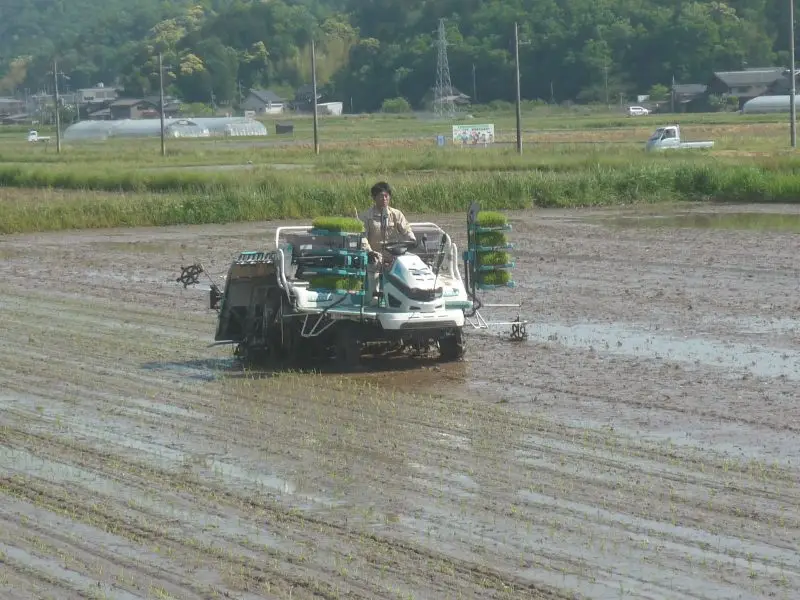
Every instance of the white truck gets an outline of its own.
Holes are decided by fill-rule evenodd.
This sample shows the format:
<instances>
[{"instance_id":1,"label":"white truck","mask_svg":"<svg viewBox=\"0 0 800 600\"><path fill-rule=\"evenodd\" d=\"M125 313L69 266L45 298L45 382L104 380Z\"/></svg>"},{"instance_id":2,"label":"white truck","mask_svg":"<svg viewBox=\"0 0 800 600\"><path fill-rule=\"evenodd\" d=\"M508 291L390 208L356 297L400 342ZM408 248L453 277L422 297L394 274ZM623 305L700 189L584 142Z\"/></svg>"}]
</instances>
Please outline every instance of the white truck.
<instances>
[{"instance_id":1,"label":"white truck","mask_svg":"<svg viewBox=\"0 0 800 600\"><path fill-rule=\"evenodd\" d=\"M30 130L28 134L28 142L34 143L39 142L49 142L51 137L47 136L39 136L38 131L34 130Z\"/></svg>"},{"instance_id":2,"label":"white truck","mask_svg":"<svg viewBox=\"0 0 800 600\"><path fill-rule=\"evenodd\" d=\"M710 148L714 146L714 141L682 141L680 129L680 125L670 125L668 126L658 127L648 140L646 144L646 151L673 149L687 149Z\"/></svg>"}]
</instances>

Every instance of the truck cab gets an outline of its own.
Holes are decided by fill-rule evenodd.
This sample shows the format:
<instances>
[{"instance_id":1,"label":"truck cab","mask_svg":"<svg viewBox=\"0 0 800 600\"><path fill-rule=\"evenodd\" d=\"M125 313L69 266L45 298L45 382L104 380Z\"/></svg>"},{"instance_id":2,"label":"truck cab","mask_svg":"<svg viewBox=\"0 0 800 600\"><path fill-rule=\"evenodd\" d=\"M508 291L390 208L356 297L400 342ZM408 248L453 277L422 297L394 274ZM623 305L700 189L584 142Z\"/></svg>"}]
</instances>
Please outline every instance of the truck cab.
<instances>
[{"instance_id":1,"label":"truck cab","mask_svg":"<svg viewBox=\"0 0 800 600\"><path fill-rule=\"evenodd\" d=\"M661 148L676 147L680 144L680 130L678 125L674 125L672 126L658 127L648 140L648 146L650 147L657 146Z\"/></svg>"},{"instance_id":2,"label":"truck cab","mask_svg":"<svg viewBox=\"0 0 800 600\"><path fill-rule=\"evenodd\" d=\"M51 138L48 136L44 137L38 135L38 130L30 130L28 134L28 142L34 143L39 142L48 142Z\"/></svg>"},{"instance_id":3,"label":"truck cab","mask_svg":"<svg viewBox=\"0 0 800 600\"><path fill-rule=\"evenodd\" d=\"M683 140L681 136L680 126L678 124L658 127L655 131L649 138L646 144L646 150L686 149L699 148L710 148L714 146L714 141L696 141L688 142Z\"/></svg>"}]
</instances>

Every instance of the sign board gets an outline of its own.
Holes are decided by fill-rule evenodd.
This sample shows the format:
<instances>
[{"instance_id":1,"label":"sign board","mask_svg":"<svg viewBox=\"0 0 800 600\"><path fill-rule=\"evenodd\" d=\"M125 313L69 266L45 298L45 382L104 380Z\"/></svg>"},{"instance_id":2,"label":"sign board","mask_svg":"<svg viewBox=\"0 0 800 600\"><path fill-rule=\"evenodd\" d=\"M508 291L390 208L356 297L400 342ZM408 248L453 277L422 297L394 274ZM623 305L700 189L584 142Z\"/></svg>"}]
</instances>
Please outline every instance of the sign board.
<instances>
[{"instance_id":1,"label":"sign board","mask_svg":"<svg viewBox=\"0 0 800 600\"><path fill-rule=\"evenodd\" d=\"M443 135L438 135L437 138L437 145L440 146L440 147L445 145L445 136Z\"/></svg>"},{"instance_id":2,"label":"sign board","mask_svg":"<svg viewBox=\"0 0 800 600\"><path fill-rule=\"evenodd\" d=\"M495 137L494 124L482 124L480 125L453 125L452 129L453 143L463 145L486 145L494 142Z\"/></svg>"}]
</instances>

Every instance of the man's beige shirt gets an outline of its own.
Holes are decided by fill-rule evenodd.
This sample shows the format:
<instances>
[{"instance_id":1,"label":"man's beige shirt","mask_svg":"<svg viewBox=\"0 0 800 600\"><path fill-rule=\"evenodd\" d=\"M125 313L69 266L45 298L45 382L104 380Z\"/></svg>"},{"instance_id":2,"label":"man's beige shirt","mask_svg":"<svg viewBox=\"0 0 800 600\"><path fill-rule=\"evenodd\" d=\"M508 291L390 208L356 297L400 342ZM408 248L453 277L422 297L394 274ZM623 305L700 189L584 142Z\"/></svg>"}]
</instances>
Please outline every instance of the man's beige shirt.
<instances>
[{"instance_id":1,"label":"man's beige shirt","mask_svg":"<svg viewBox=\"0 0 800 600\"><path fill-rule=\"evenodd\" d=\"M360 220L364 223L367 240L365 247L367 251L374 250L381 251L383 243L383 235L381 229L382 210L373 206L359 216ZM410 225L403 213L399 210L392 207L387 207L388 216L387 225L386 242L389 243L406 240L415 241L416 237L411 229Z\"/></svg>"}]
</instances>

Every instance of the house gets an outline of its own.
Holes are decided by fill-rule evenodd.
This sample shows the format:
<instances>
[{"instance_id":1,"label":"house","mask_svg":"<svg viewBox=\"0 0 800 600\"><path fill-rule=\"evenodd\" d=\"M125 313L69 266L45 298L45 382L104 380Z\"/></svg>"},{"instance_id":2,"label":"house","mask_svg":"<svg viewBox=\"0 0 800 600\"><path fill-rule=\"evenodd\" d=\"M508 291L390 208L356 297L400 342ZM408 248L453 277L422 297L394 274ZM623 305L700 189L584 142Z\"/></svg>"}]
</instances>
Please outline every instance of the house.
<instances>
[{"instance_id":1,"label":"house","mask_svg":"<svg viewBox=\"0 0 800 600\"><path fill-rule=\"evenodd\" d=\"M160 116L159 109L159 103L154 103L144 99L136 99L125 98L115 100L108 105L108 109L113 120L130 119L157 118Z\"/></svg>"},{"instance_id":2,"label":"house","mask_svg":"<svg viewBox=\"0 0 800 600\"><path fill-rule=\"evenodd\" d=\"M785 68L782 73L781 77L768 86L763 95L787 95L791 93L791 83L790 70ZM800 69L795 69L795 82L796 92L800 90L800 81L798 81L798 75L800 75Z\"/></svg>"},{"instance_id":3,"label":"house","mask_svg":"<svg viewBox=\"0 0 800 600\"><path fill-rule=\"evenodd\" d=\"M182 107L181 102L175 98L167 95L164 95L164 112L165 118L172 118L177 117L181 113ZM154 95L152 96L148 96L142 99L155 107L157 112L159 109L161 100L160 96Z\"/></svg>"},{"instance_id":4,"label":"house","mask_svg":"<svg viewBox=\"0 0 800 600\"><path fill-rule=\"evenodd\" d=\"M76 104L85 104L108 101L117 99L118 95L117 89L113 87L106 87L101 83L92 88L83 88L78 90L75 94L75 100Z\"/></svg>"},{"instance_id":5,"label":"house","mask_svg":"<svg viewBox=\"0 0 800 600\"><path fill-rule=\"evenodd\" d=\"M80 120L112 120L112 115L108 103L93 103L79 106L79 110Z\"/></svg>"},{"instance_id":6,"label":"house","mask_svg":"<svg viewBox=\"0 0 800 600\"><path fill-rule=\"evenodd\" d=\"M312 84L306 84L296 89L295 93L295 97L292 103L294 109L303 112L313 112L314 92ZM316 99L318 103L323 96L318 86L317 90Z\"/></svg>"},{"instance_id":7,"label":"house","mask_svg":"<svg viewBox=\"0 0 800 600\"><path fill-rule=\"evenodd\" d=\"M26 109L24 100L20 100L15 98L5 98L0 98L0 115L6 115L19 114L25 112Z\"/></svg>"},{"instance_id":8,"label":"house","mask_svg":"<svg viewBox=\"0 0 800 600\"><path fill-rule=\"evenodd\" d=\"M318 103L317 107L318 115L322 115L341 116L343 112L343 102L339 101L340 102L334 102Z\"/></svg>"},{"instance_id":9,"label":"house","mask_svg":"<svg viewBox=\"0 0 800 600\"><path fill-rule=\"evenodd\" d=\"M451 85L449 88L445 88L441 97L441 100L445 102L452 101L455 107L468 106L471 102L470 97ZM422 104L434 111L436 107L436 89L431 86L422 99Z\"/></svg>"},{"instance_id":10,"label":"house","mask_svg":"<svg viewBox=\"0 0 800 600\"><path fill-rule=\"evenodd\" d=\"M285 100L270 90L255 89L251 89L241 106L244 111L252 111L258 114L281 114L284 110L285 104Z\"/></svg>"},{"instance_id":11,"label":"house","mask_svg":"<svg viewBox=\"0 0 800 600\"><path fill-rule=\"evenodd\" d=\"M694 110L703 110L705 101L705 96L708 86L704 84L693 83L689 84L673 84L671 101L674 107L674 112L694 112Z\"/></svg>"},{"instance_id":12,"label":"house","mask_svg":"<svg viewBox=\"0 0 800 600\"><path fill-rule=\"evenodd\" d=\"M738 98L740 108L748 100L765 93L770 86L783 77L785 69L781 67L767 67L765 68L753 68L740 71L714 72L705 92L710 95L729 96Z\"/></svg>"}]
</instances>

